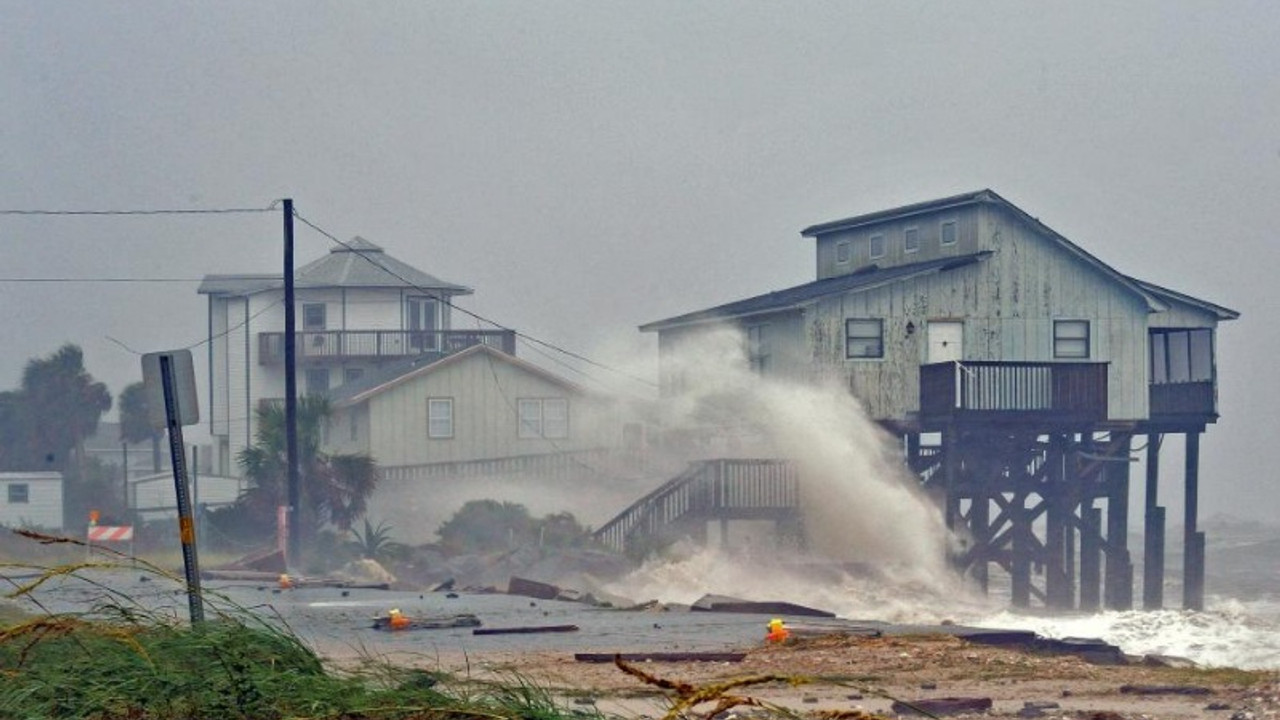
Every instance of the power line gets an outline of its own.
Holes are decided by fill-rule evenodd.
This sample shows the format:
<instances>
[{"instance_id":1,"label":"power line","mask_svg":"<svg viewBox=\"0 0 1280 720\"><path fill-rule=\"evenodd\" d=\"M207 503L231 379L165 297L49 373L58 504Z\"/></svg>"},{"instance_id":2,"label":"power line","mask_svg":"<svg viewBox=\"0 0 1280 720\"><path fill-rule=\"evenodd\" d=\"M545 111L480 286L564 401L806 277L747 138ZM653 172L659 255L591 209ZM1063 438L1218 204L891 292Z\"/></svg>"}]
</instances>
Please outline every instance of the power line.
<instances>
[{"instance_id":1,"label":"power line","mask_svg":"<svg viewBox=\"0 0 1280 720\"><path fill-rule=\"evenodd\" d=\"M429 295L452 309L489 324L498 329L513 333L516 337L542 346L591 365L608 371L653 388L658 387L655 383L596 361L564 348L505 326L497 322L454 304L446 297L442 297L432 290L420 286L405 278L391 269L316 225L295 211L294 216L301 222L332 241L351 251L371 264L404 283L408 286Z\"/></svg>"},{"instance_id":2,"label":"power line","mask_svg":"<svg viewBox=\"0 0 1280 720\"><path fill-rule=\"evenodd\" d=\"M174 215L231 214L241 214L275 212L276 201L265 208L213 208L209 209L191 208L155 209L99 210L54 210L32 209L0 209L0 215L25 216L141 216Z\"/></svg>"},{"instance_id":3,"label":"power line","mask_svg":"<svg viewBox=\"0 0 1280 720\"><path fill-rule=\"evenodd\" d=\"M203 278L175 278L117 277L0 277L0 283L31 283L35 284L44 283L50 284L67 283L183 283L200 282Z\"/></svg>"}]
</instances>

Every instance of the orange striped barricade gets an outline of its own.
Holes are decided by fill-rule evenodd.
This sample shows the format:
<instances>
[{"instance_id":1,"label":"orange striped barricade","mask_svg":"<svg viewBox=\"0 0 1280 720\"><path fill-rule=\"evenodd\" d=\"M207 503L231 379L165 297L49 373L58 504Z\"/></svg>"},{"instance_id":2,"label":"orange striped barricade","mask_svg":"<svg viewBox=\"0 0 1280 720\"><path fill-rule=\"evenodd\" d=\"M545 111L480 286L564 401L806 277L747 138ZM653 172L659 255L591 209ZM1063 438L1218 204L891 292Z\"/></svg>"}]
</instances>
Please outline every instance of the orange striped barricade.
<instances>
[{"instance_id":1,"label":"orange striped barricade","mask_svg":"<svg viewBox=\"0 0 1280 720\"><path fill-rule=\"evenodd\" d=\"M94 544L118 543L129 542L129 556L134 557L133 547L134 531L133 526L108 526L90 525L87 534L88 551L91 553Z\"/></svg>"}]
</instances>

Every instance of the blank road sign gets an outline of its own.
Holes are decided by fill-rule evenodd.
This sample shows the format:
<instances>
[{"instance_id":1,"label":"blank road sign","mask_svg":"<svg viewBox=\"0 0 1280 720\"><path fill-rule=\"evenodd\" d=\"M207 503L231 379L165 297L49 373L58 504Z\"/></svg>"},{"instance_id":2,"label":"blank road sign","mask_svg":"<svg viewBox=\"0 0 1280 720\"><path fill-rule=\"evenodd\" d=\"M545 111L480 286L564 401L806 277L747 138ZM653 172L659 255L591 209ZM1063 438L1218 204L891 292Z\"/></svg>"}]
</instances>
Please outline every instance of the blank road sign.
<instances>
[{"instance_id":1,"label":"blank road sign","mask_svg":"<svg viewBox=\"0 0 1280 720\"><path fill-rule=\"evenodd\" d=\"M199 416L196 392L196 383L192 357L190 350L174 350L144 354L142 358L143 378L147 401L150 425L157 429L164 429L166 424L164 391L162 381L161 358L168 356L175 396L178 407L178 423L183 426L199 423Z\"/></svg>"}]
</instances>

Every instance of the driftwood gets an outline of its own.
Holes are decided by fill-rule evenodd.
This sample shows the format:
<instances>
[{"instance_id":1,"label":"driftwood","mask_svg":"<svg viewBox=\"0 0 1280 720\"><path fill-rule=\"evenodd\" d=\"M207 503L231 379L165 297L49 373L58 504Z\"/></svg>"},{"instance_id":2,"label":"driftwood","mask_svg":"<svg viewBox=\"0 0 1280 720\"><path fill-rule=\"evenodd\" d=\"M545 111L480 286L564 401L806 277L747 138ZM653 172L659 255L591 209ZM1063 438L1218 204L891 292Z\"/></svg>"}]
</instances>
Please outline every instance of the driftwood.
<instances>
[{"instance_id":1,"label":"driftwood","mask_svg":"<svg viewBox=\"0 0 1280 720\"><path fill-rule=\"evenodd\" d=\"M525 626L495 628L477 628L472 631L473 635L525 634L575 632L579 630L578 626L569 624L569 625Z\"/></svg>"},{"instance_id":2,"label":"driftwood","mask_svg":"<svg viewBox=\"0 0 1280 720\"><path fill-rule=\"evenodd\" d=\"M627 662L740 662L746 657L746 653L724 652L654 652L648 653L639 652L635 653L575 653L574 658L576 662L597 663L610 663L620 660Z\"/></svg>"}]
</instances>

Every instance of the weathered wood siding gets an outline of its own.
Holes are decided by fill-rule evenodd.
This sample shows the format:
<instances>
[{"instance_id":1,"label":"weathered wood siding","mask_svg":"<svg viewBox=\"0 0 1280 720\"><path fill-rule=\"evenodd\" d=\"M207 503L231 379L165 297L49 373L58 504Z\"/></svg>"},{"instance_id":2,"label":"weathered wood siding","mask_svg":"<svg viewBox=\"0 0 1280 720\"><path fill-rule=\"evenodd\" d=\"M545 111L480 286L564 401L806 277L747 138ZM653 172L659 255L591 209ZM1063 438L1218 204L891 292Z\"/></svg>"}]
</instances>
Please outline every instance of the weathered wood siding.
<instances>
[{"instance_id":1,"label":"weathered wood siding","mask_svg":"<svg viewBox=\"0 0 1280 720\"><path fill-rule=\"evenodd\" d=\"M1188 304L1175 301L1169 301L1170 306L1169 310L1150 314L1148 323L1150 328L1216 328L1218 323L1216 316L1209 312L1197 307Z\"/></svg>"},{"instance_id":2,"label":"weathered wood siding","mask_svg":"<svg viewBox=\"0 0 1280 720\"><path fill-rule=\"evenodd\" d=\"M559 452L620 443L621 425L605 402L514 366L479 353L403 383L368 399L368 428L361 427L362 436L372 439L365 445L380 465L410 465ZM568 438L522 438L518 437L517 404L521 398L565 398L568 402ZM427 428L427 398L452 398L454 434L452 438L429 438ZM345 432L345 410L331 428L331 432Z\"/></svg>"},{"instance_id":3,"label":"weathered wood siding","mask_svg":"<svg viewBox=\"0 0 1280 720\"><path fill-rule=\"evenodd\" d=\"M979 222L977 206L972 205L935 212L927 213L824 235L816 239L817 280L850 273L873 264L884 268L946 257L970 254L981 250L978 227ZM957 241L953 244L944 246L939 243L942 223L956 221ZM885 238L886 254L873 260L870 255L870 240L873 235L881 235ZM907 253L904 248L904 234L908 228L915 228L919 236L919 250ZM837 263L837 245L849 241L851 250L850 262Z\"/></svg>"},{"instance_id":4,"label":"weathered wood siding","mask_svg":"<svg viewBox=\"0 0 1280 720\"><path fill-rule=\"evenodd\" d=\"M1147 413L1147 308L1139 297L1002 208L986 204L978 211L977 222L962 222L961 226L980 230L979 243L962 235L958 245L969 250L991 250L994 254L982 262L943 273L907 280L877 289L824 298L815 304L806 321L806 338L816 379L840 378L865 404L876 419L901 420L919 408L918 366L926 361L928 322L936 320L959 320L964 322L963 359L990 361L1053 361L1054 320L1087 320L1090 324L1090 362L1108 362L1109 419L1143 419ZM885 355L879 359L845 359L844 321L849 318L884 319ZM907 333L908 321L915 326L915 333Z\"/></svg>"}]
</instances>

